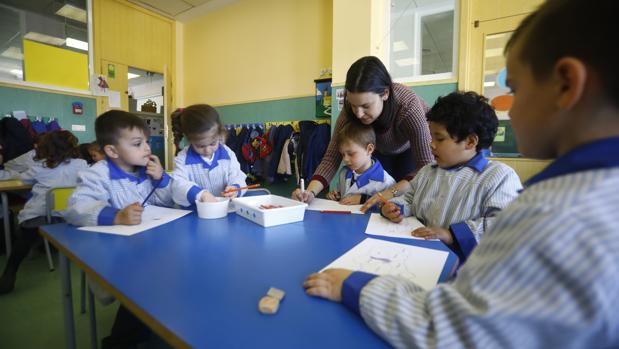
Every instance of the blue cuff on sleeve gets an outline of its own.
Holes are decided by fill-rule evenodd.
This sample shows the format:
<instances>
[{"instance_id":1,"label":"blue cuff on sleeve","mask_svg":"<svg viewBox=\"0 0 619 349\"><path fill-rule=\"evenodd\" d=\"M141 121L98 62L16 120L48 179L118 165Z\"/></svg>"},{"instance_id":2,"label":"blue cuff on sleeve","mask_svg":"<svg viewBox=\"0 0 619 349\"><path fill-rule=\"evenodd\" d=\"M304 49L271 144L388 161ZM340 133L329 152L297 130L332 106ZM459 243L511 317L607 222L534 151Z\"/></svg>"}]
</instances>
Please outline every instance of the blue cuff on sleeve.
<instances>
[{"instance_id":1,"label":"blue cuff on sleeve","mask_svg":"<svg viewBox=\"0 0 619 349\"><path fill-rule=\"evenodd\" d=\"M187 199L190 205L191 205L195 204L196 198L196 197L202 189L203 188L201 188L197 186L193 186L187 193Z\"/></svg>"},{"instance_id":2,"label":"blue cuff on sleeve","mask_svg":"<svg viewBox=\"0 0 619 349\"><path fill-rule=\"evenodd\" d=\"M356 313L360 315L359 302L360 294L363 287L373 279L378 275L376 275L358 271L352 273L344 282L342 288L342 303L347 307Z\"/></svg>"},{"instance_id":3,"label":"blue cuff on sleeve","mask_svg":"<svg viewBox=\"0 0 619 349\"><path fill-rule=\"evenodd\" d=\"M168 185L170 181L170 177L167 173L163 172L162 178L161 178L157 187L158 188L164 188Z\"/></svg>"},{"instance_id":4,"label":"blue cuff on sleeve","mask_svg":"<svg viewBox=\"0 0 619 349\"><path fill-rule=\"evenodd\" d=\"M114 220L116 215L119 210L110 206L108 206L103 208L100 212L98 216L97 223L99 225L114 225Z\"/></svg>"},{"instance_id":5,"label":"blue cuff on sleeve","mask_svg":"<svg viewBox=\"0 0 619 349\"><path fill-rule=\"evenodd\" d=\"M454 245L452 249L458 256L461 262L459 263L463 263L471 253L476 246L477 242L472 231L468 225L464 222L451 224L450 229L454 237L456 243Z\"/></svg>"}]
</instances>

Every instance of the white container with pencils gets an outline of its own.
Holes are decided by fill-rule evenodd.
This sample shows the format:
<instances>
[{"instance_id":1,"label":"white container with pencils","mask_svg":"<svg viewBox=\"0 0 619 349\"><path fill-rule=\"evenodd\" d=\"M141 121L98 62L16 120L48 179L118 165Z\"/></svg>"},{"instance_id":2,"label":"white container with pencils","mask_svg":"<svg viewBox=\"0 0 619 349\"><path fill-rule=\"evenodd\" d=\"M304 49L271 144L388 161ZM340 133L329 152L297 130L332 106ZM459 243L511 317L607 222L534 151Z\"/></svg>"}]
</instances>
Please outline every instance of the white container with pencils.
<instances>
[{"instance_id":1,"label":"white container with pencils","mask_svg":"<svg viewBox=\"0 0 619 349\"><path fill-rule=\"evenodd\" d=\"M308 205L304 203L276 195L262 195L255 196L236 198L232 200L236 208L236 213L241 216L254 222L264 227L268 227L278 225L296 222L303 221L305 211Z\"/></svg>"}]
</instances>

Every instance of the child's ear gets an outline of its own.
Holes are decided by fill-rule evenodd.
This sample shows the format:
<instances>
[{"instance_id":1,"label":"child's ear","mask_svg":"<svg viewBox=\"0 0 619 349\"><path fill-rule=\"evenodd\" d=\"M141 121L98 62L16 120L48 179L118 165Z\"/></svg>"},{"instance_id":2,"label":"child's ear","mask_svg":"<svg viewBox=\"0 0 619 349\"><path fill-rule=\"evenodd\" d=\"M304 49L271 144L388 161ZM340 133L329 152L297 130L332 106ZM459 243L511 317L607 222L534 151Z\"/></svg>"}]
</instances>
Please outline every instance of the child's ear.
<instances>
[{"instance_id":1,"label":"child's ear","mask_svg":"<svg viewBox=\"0 0 619 349\"><path fill-rule=\"evenodd\" d=\"M114 145L106 145L103 147L103 151L106 156L110 158L114 158L115 159L119 157L118 153Z\"/></svg>"},{"instance_id":2,"label":"child's ear","mask_svg":"<svg viewBox=\"0 0 619 349\"><path fill-rule=\"evenodd\" d=\"M373 154L373 153L375 149L375 145L371 143L367 145L366 149L369 155Z\"/></svg>"},{"instance_id":3,"label":"child's ear","mask_svg":"<svg viewBox=\"0 0 619 349\"><path fill-rule=\"evenodd\" d=\"M472 149L476 149L477 146L479 142L479 138L477 134L471 134L467 136L465 140L465 149L469 150Z\"/></svg>"},{"instance_id":4,"label":"child's ear","mask_svg":"<svg viewBox=\"0 0 619 349\"><path fill-rule=\"evenodd\" d=\"M557 78L559 86L557 105L560 109L571 109L574 105L580 101L583 95L588 76L585 64L579 59L566 57L559 60L555 65L555 77Z\"/></svg>"}]
</instances>

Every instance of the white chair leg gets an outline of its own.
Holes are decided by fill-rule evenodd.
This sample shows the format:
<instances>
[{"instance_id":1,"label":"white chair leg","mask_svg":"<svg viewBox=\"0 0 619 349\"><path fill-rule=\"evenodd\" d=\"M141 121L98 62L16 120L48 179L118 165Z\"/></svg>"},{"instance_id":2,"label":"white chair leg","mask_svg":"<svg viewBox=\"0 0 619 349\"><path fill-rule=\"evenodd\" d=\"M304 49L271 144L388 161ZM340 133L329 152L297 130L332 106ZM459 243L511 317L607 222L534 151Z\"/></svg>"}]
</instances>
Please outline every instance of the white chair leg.
<instances>
[{"instance_id":1,"label":"white chair leg","mask_svg":"<svg viewBox=\"0 0 619 349\"><path fill-rule=\"evenodd\" d=\"M49 241L48 243L47 239L43 239L47 257L49 269L50 271L54 271L55 268L54 267L53 261L50 248L49 245Z\"/></svg>"}]
</instances>

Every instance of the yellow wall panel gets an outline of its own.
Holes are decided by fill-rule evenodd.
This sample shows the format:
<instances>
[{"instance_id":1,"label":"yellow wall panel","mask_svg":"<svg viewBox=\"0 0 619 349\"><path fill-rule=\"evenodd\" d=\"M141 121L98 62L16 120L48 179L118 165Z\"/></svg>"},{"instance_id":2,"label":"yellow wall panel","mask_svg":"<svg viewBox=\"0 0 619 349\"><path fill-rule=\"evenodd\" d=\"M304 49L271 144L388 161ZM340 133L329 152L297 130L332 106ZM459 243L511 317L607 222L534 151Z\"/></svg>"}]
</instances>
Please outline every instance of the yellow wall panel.
<instances>
[{"instance_id":1,"label":"yellow wall panel","mask_svg":"<svg viewBox=\"0 0 619 349\"><path fill-rule=\"evenodd\" d=\"M125 1L105 0L99 0L95 2L96 21L95 26L100 34L99 41L100 57L111 61L125 64L129 66L156 72L163 73L164 66L171 63L174 49L172 37L174 21L162 17L144 9L128 5Z\"/></svg>"},{"instance_id":2,"label":"yellow wall panel","mask_svg":"<svg viewBox=\"0 0 619 349\"><path fill-rule=\"evenodd\" d=\"M343 85L345 81L347 71L352 63L360 58L372 54L371 43L373 35L377 35L371 31L372 16L372 0L333 0L333 85Z\"/></svg>"},{"instance_id":3,"label":"yellow wall panel","mask_svg":"<svg viewBox=\"0 0 619 349\"><path fill-rule=\"evenodd\" d=\"M88 55L27 40L23 40L24 49L25 81L45 84L49 85L73 88L83 90L88 90Z\"/></svg>"},{"instance_id":4,"label":"yellow wall panel","mask_svg":"<svg viewBox=\"0 0 619 349\"><path fill-rule=\"evenodd\" d=\"M183 25L183 55L184 103L189 104L201 102L219 105L280 98L314 95L314 79L318 78L321 68L331 67L332 47L332 0L242 0L192 20Z\"/></svg>"},{"instance_id":5,"label":"yellow wall panel","mask_svg":"<svg viewBox=\"0 0 619 349\"><path fill-rule=\"evenodd\" d=\"M473 9L472 9L475 14L474 20L485 21L512 16L529 13L535 10L538 6L542 4L544 0L473 0L472 3Z\"/></svg>"}]
</instances>

